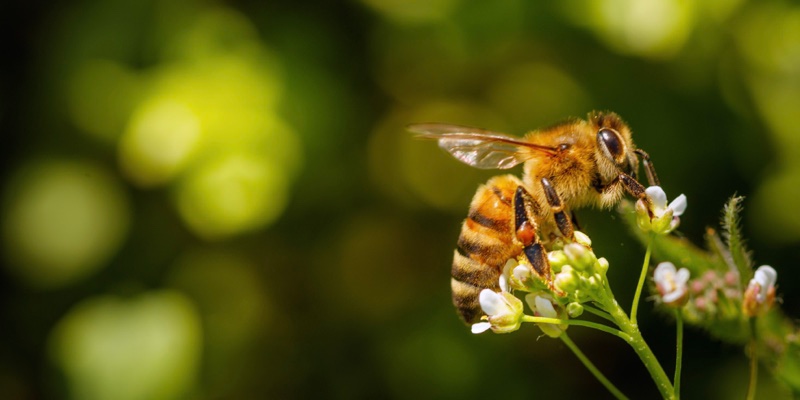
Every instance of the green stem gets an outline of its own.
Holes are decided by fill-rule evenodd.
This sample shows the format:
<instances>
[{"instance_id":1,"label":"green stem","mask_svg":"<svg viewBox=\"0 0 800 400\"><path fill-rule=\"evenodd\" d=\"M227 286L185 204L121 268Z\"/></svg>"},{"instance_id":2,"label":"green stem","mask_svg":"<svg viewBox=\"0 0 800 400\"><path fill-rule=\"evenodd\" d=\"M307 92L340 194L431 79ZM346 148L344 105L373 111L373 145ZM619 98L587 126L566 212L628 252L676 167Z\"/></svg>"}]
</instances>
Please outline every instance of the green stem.
<instances>
[{"instance_id":1,"label":"green stem","mask_svg":"<svg viewBox=\"0 0 800 400\"><path fill-rule=\"evenodd\" d=\"M607 310L616 323L621 328L622 332L630 337L629 344L637 354L650 374L663 398L666 399L675 399L674 389L669 379L660 364L642 336L637 324L630 320L614 298L609 286L606 291L608 297L603 302L603 308Z\"/></svg>"},{"instance_id":2,"label":"green stem","mask_svg":"<svg viewBox=\"0 0 800 400\"><path fill-rule=\"evenodd\" d=\"M630 319L635 326L637 323L637 312L641 294L647 274L649 268L649 264L651 252L655 234L651 232L649 236L648 244L646 252L642 269L637 287L635 293L631 310L631 315Z\"/></svg>"},{"instance_id":3,"label":"green stem","mask_svg":"<svg viewBox=\"0 0 800 400\"><path fill-rule=\"evenodd\" d=\"M629 399L620 391L614 386L578 348L576 344L567 336L565 331L560 337L567 347L569 347L576 356L604 387L611 392L614 397L618 399Z\"/></svg>"},{"instance_id":4,"label":"green stem","mask_svg":"<svg viewBox=\"0 0 800 400\"><path fill-rule=\"evenodd\" d=\"M587 311L592 314L596 315L611 322L615 322L611 316L606 312L591 306L584 304L583 306L585 311Z\"/></svg>"},{"instance_id":5,"label":"green stem","mask_svg":"<svg viewBox=\"0 0 800 400\"><path fill-rule=\"evenodd\" d=\"M526 315L522 315L521 322L526 322L541 323L559 325L575 325L593 328L616 336L630 343L631 339L629 335L616 329L600 324L588 321L573 319L563 320L556 318L538 317Z\"/></svg>"},{"instance_id":6,"label":"green stem","mask_svg":"<svg viewBox=\"0 0 800 400\"><path fill-rule=\"evenodd\" d=\"M756 331L755 318L750 318L750 324L751 335L750 342L748 347L749 351L748 351L750 359L750 374L747 393L746 400L755 400L758 371L758 361L756 347L757 343L756 338Z\"/></svg>"},{"instance_id":7,"label":"green stem","mask_svg":"<svg viewBox=\"0 0 800 400\"><path fill-rule=\"evenodd\" d=\"M673 380L674 384L674 391L676 400L680 398L681 371L682 361L683 339L683 326L682 315L680 309L676 309L676 320L677 324L676 341L676 354L675 375Z\"/></svg>"}]
</instances>

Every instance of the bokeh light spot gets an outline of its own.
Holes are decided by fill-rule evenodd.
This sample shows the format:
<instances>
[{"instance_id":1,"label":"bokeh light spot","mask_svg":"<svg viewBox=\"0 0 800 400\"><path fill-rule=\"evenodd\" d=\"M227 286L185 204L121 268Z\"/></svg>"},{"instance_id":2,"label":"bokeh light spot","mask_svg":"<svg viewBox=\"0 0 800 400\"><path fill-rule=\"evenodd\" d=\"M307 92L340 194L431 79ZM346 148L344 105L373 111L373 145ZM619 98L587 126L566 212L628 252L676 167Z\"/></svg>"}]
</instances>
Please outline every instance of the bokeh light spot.
<instances>
[{"instance_id":1,"label":"bokeh light spot","mask_svg":"<svg viewBox=\"0 0 800 400\"><path fill-rule=\"evenodd\" d=\"M73 121L80 130L106 143L114 143L122 133L129 116L142 90L137 76L120 64L109 60L88 60L80 65L68 83L67 97L70 114Z\"/></svg>"},{"instance_id":2,"label":"bokeh light spot","mask_svg":"<svg viewBox=\"0 0 800 400\"><path fill-rule=\"evenodd\" d=\"M284 172L270 160L262 156L240 152L222 155L213 160L209 160L187 174L186 179L178 186L176 200L180 214L189 227L197 234L207 239L217 239L263 227L276 219L282 212L288 200L288 183Z\"/></svg>"},{"instance_id":3,"label":"bokeh light spot","mask_svg":"<svg viewBox=\"0 0 800 400\"><path fill-rule=\"evenodd\" d=\"M501 110L512 118L515 124L530 130L538 129L570 116L583 116L590 107L591 102L588 96L581 86L571 77L564 72L550 65L541 63L532 63L515 65L500 73L489 91L489 96L496 109Z\"/></svg>"},{"instance_id":4,"label":"bokeh light spot","mask_svg":"<svg viewBox=\"0 0 800 400\"><path fill-rule=\"evenodd\" d=\"M63 371L72 398L86 400L116 399L121 400L170 399L183 398L194 385L199 364L202 334L198 315L190 301L181 293L170 291L147 292L129 300L108 296L87 299L75 306L57 325L50 337L50 353L53 363Z\"/></svg>"},{"instance_id":5,"label":"bokeh light spot","mask_svg":"<svg viewBox=\"0 0 800 400\"><path fill-rule=\"evenodd\" d=\"M129 177L139 185L147 187L165 183L172 179L186 164L201 138L201 126L197 114L184 103L168 98L156 98L145 102L139 106L131 119L129 126L121 140L119 149L121 165Z\"/></svg>"},{"instance_id":6,"label":"bokeh light spot","mask_svg":"<svg viewBox=\"0 0 800 400\"><path fill-rule=\"evenodd\" d=\"M574 2L565 2L564 10L576 24L586 25L611 48L621 53L657 59L666 59L672 57L682 48L693 28L695 9L694 2L687 0L585 0Z\"/></svg>"},{"instance_id":7,"label":"bokeh light spot","mask_svg":"<svg viewBox=\"0 0 800 400\"><path fill-rule=\"evenodd\" d=\"M412 24L438 21L447 17L459 3L459 0L361 0L361 2L383 15L385 17L397 22Z\"/></svg>"},{"instance_id":8,"label":"bokeh light spot","mask_svg":"<svg viewBox=\"0 0 800 400\"><path fill-rule=\"evenodd\" d=\"M753 199L753 211L751 220L755 229L764 240L779 243L797 243L800 239L800 213L796 213L796 199L800 199L800 166L796 166L792 169L785 169L764 179ZM775 199L794 199L795 201L775 201Z\"/></svg>"},{"instance_id":9,"label":"bokeh light spot","mask_svg":"<svg viewBox=\"0 0 800 400\"><path fill-rule=\"evenodd\" d=\"M3 214L3 235L5 251L13 273L34 286L45 287L55 287L69 284L90 274L103 266L119 247L127 232L129 221L129 206L126 194L115 177L102 168L88 163L67 161L39 161L22 168L13 178L7 189Z\"/></svg>"},{"instance_id":10,"label":"bokeh light spot","mask_svg":"<svg viewBox=\"0 0 800 400\"><path fill-rule=\"evenodd\" d=\"M743 13L739 27L735 32L735 37L740 50L749 64L762 72L772 73L797 74L800 70L800 15L800 8L786 3L770 2L758 7L754 7L747 13Z\"/></svg>"},{"instance_id":11,"label":"bokeh light spot","mask_svg":"<svg viewBox=\"0 0 800 400\"><path fill-rule=\"evenodd\" d=\"M248 375L245 366L252 355L247 351L253 346L256 339L262 336L262 329L266 321L275 320L272 307L268 302L254 264L237 253L207 250L196 250L183 255L173 267L168 280L169 284L187 294L194 300L201 315L205 334L204 364L205 378L212 386L220 388L224 393L224 388L234 388L241 384L241 380Z\"/></svg>"}]
</instances>

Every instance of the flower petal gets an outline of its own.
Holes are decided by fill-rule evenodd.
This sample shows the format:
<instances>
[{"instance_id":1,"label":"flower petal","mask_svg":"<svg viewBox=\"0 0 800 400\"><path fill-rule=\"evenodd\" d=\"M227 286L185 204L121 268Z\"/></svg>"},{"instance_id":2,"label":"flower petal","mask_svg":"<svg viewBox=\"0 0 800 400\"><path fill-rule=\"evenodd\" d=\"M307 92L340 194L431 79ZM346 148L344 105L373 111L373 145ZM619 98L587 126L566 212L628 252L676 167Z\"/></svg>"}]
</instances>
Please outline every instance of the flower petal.
<instances>
[{"instance_id":1,"label":"flower petal","mask_svg":"<svg viewBox=\"0 0 800 400\"><path fill-rule=\"evenodd\" d=\"M654 272L654 281L657 283L661 283L670 276L676 275L676 268L673 263L669 262L661 262L656 268Z\"/></svg>"},{"instance_id":2,"label":"flower petal","mask_svg":"<svg viewBox=\"0 0 800 400\"><path fill-rule=\"evenodd\" d=\"M754 277L762 287L767 287L772 286L776 283L777 277L777 271L769 265L763 265L756 270Z\"/></svg>"},{"instance_id":3,"label":"flower petal","mask_svg":"<svg viewBox=\"0 0 800 400\"><path fill-rule=\"evenodd\" d=\"M690 273L688 269L684 268L680 268L682 269L678 270L676 275L675 280L677 286L685 286L688 281L690 277Z\"/></svg>"},{"instance_id":4,"label":"flower petal","mask_svg":"<svg viewBox=\"0 0 800 400\"><path fill-rule=\"evenodd\" d=\"M662 211L666 208L667 202L667 198L666 194L663 189L659 186L651 186L646 188L645 192L647 196L651 201L653 205L658 211Z\"/></svg>"},{"instance_id":5,"label":"flower petal","mask_svg":"<svg viewBox=\"0 0 800 400\"><path fill-rule=\"evenodd\" d=\"M523 282L530 278L531 274L530 269L528 266L524 265L519 265L513 269L512 273L515 278L522 282Z\"/></svg>"},{"instance_id":6,"label":"flower petal","mask_svg":"<svg viewBox=\"0 0 800 400\"><path fill-rule=\"evenodd\" d=\"M662 301L666 304L674 303L675 302L681 298L686 292L685 290L677 290L666 294L662 296Z\"/></svg>"},{"instance_id":7,"label":"flower petal","mask_svg":"<svg viewBox=\"0 0 800 400\"><path fill-rule=\"evenodd\" d=\"M558 315L550 300L537 295L534 301L536 306L536 312L543 317L554 318L558 318Z\"/></svg>"},{"instance_id":8,"label":"flower petal","mask_svg":"<svg viewBox=\"0 0 800 400\"><path fill-rule=\"evenodd\" d=\"M687 207L687 199L685 195L681 194L671 202L670 202L669 206L673 211L673 216L678 217L684 213Z\"/></svg>"},{"instance_id":9,"label":"flower petal","mask_svg":"<svg viewBox=\"0 0 800 400\"><path fill-rule=\"evenodd\" d=\"M508 277L506 274L501 274L500 278L499 279L499 285L502 291L509 292Z\"/></svg>"},{"instance_id":10,"label":"flower petal","mask_svg":"<svg viewBox=\"0 0 800 400\"><path fill-rule=\"evenodd\" d=\"M489 289L483 289L479 295L479 301L482 309L487 315L491 316L498 315L504 312L508 309L508 306L500 294Z\"/></svg>"},{"instance_id":11,"label":"flower petal","mask_svg":"<svg viewBox=\"0 0 800 400\"><path fill-rule=\"evenodd\" d=\"M472 325L471 330L473 334L479 334L484 332L491 328L491 323L487 322L480 322Z\"/></svg>"}]
</instances>

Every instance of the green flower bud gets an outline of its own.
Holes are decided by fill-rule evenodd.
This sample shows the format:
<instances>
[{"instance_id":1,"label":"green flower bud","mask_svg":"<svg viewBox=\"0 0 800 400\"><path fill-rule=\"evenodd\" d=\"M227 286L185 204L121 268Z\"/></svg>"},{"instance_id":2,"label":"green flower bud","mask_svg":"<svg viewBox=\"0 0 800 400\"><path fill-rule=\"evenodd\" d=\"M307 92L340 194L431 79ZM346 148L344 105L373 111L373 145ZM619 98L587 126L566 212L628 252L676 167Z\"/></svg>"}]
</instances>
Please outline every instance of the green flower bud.
<instances>
[{"instance_id":1,"label":"green flower bud","mask_svg":"<svg viewBox=\"0 0 800 400\"><path fill-rule=\"evenodd\" d=\"M568 294L572 293L578 288L579 284L579 279L573 269L570 265L566 265L562 267L561 272L555 275L554 280L554 284L556 288Z\"/></svg>"},{"instance_id":2,"label":"green flower bud","mask_svg":"<svg viewBox=\"0 0 800 400\"><path fill-rule=\"evenodd\" d=\"M567 311L568 315L572 318L576 318L583 314L584 308L580 303L574 302L572 302L567 305Z\"/></svg>"},{"instance_id":3,"label":"green flower bud","mask_svg":"<svg viewBox=\"0 0 800 400\"><path fill-rule=\"evenodd\" d=\"M564 251L571 265L577 270L584 271L591 270L597 259L593 252L589 249L577 243L572 243L565 246Z\"/></svg>"},{"instance_id":4,"label":"green flower bud","mask_svg":"<svg viewBox=\"0 0 800 400\"><path fill-rule=\"evenodd\" d=\"M579 231L575 231L574 234L575 242L585 246L585 247L590 248L592 243L590 238L589 237L589 236L584 233Z\"/></svg>"},{"instance_id":5,"label":"green flower bud","mask_svg":"<svg viewBox=\"0 0 800 400\"><path fill-rule=\"evenodd\" d=\"M599 272L601 274L605 274L609 268L609 264L608 260L603 257L600 257L594 265L595 270Z\"/></svg>"},{"instance_id":6,"label":"green flower bud","mask_svg":"<svg viewBox=\"0 0 800 400\"><path fill-rule=\"evenodd\" d=\"M548 260L550 264L553 271L556 272L560 272L563 265L567 265L569 261L564 251L560 250L555 250L547 253Z\"/></svg>"}]
</instances>

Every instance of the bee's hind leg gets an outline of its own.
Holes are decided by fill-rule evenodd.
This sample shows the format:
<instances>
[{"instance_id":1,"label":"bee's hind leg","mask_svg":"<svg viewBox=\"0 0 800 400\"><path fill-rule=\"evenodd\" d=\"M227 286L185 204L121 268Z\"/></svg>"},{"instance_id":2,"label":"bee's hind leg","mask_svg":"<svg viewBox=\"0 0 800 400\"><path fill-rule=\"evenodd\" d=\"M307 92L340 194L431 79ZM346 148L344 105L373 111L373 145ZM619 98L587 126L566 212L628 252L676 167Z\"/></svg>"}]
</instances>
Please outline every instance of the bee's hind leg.
<instances>
[{"instance_id":1,"label":"bee's hind leg","mask_svg":"<svg viewBox=\"0 0 800 400\"><path fill-rule=\"evenodd\" d=\"M550 265L544 247L540 241L537 232L537 227L534 217L539 206L525 188L521 185L517 187L514 198L514 228L515 236L523 248L523 252L533 269L539 276L549 278L551 273Z\"/></svg>"},{"instance_id":2,"label":"bee's hind leg","mask_svg":"<svg viewBox=\"0 0 800 400\"><path fill-rule=\"evenodd\" d=\"M546 178L542 178L541 181L548 204L550 207L557 226L563 237L567 238L569 240L573 240L574 236L574 229L572 221L565 210L561 199L553 187L550 181Z\"/></svg>"}]
</instances>

